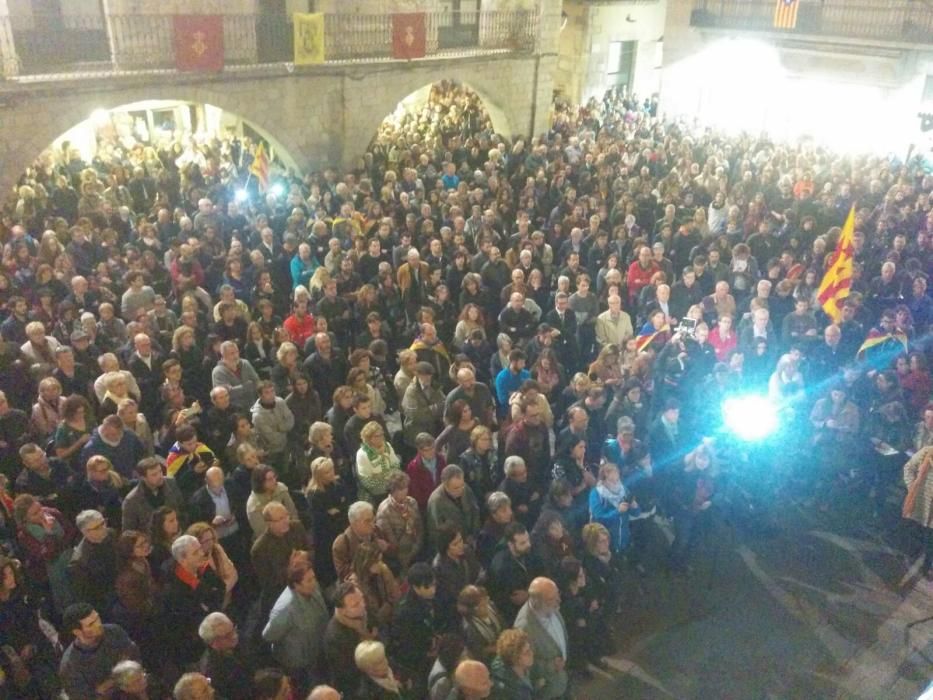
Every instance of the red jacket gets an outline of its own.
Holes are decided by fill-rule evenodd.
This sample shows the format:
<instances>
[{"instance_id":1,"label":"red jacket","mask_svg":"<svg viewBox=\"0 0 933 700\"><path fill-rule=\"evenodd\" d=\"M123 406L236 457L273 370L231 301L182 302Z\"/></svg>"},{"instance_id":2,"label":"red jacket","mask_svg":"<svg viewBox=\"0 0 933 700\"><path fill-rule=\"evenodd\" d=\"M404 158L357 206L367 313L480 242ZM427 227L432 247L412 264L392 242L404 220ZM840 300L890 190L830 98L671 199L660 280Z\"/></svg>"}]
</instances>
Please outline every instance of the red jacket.
<instances>
[{"instance_id":1,"label":"red jacket","mask_svg":"<svg viewBox=\"0 0 933 700\"><path fill-rule=\"evenodd\" d=\"M650 284L651 279L656 272L660 271L660 268L653 259L651 263L647 269L642 267L637 260L632 262L628 269L627 276L627 284L630 308L635 308L635 303L642 288Z\"/></svg>"},{"instance_id":2,"label":"red jacket","mask_svg":"<svg viewBox=\"0 0 933 700\"><path fill-rule=\"evenodd\" d=\"M440 474L446 466L446 460L442 455L437 454L434 474L425 466L419 454L407 464L406 471L411 481L408 494L415 499L423 513L426 509L428 500L431 494L440 482Z\"/></svg>"},{"instance_id":3,"label":"red jacket","mask_svg":"<svg viewBox=\"0 0 933 700\"><path fill-rule=\"evenodd\" d=\"M295 314L290 315L283 323L283 327L288 333L291 340L298 348L300 353L301 352L308 338L314 334L315 326L313 317L310 313L306 313L303 321L299 321Z\"/></svg>"}]
</instances>

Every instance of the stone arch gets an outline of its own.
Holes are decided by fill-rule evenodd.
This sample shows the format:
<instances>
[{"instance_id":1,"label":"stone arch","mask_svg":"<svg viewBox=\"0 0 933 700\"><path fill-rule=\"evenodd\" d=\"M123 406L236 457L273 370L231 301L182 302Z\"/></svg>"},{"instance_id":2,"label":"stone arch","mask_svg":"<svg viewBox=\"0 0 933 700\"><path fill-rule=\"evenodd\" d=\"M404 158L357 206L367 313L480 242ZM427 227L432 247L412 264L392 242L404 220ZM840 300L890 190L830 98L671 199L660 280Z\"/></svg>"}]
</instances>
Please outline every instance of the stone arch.
<instances>
[{"instance_id":1,"label":"stone arch","mask_svg":"<svg viewBox=\"0 0 933 700\"><path fill-rule=\"evenodd\" d=\"M240 97L236 84L224 86L231 89L213 89L200 85L155 85L147 87L113 90L76 91L70 95L33 97L0 111L0 121L9 126L0 137L0 159L5 164L0 176L0 191L7 192L19 177L50 144L74 127L89 118L95 110L111 110L135 103L153 100L168 100L192 104L208 104L219 108L240 118L273 146L286 167L296 168L305 161L306 155L290 129L277 130L274 123L275 111L267 109L265 105Z\"/></svg>"},{"instance_id":2,"label":"stone arch","mask_svg":"<svg viewBox=\"0 0 933 700\"><path fill-rule=\"evenodd\" d=\"M499 74L493 78L483 65L472 66L467 60L462 66L445 66L441 73L436 66L413 66L402 75L394 75L391 84L386 84L378 74L363 77L346 93L348 121L345 128L347 137L344 157L346 166L368 146L384 118L393 112L399 103L417 91L443 80L453 80L467 87L480 97L491 118L495 131L508 137L527 132L530 125L524 123L527 110L524 105L517 104L515 87L509 82L508 67L498 66Z\"/></svg>"}]
</instances>

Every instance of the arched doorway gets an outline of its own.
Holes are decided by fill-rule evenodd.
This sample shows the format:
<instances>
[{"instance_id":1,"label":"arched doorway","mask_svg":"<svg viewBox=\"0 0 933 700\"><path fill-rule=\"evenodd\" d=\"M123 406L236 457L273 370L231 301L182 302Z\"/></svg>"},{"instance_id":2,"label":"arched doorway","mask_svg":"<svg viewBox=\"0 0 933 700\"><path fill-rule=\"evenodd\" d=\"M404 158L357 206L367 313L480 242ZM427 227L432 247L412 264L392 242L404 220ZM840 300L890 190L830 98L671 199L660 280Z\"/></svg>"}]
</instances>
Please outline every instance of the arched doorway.
<instances>
[{"instance_id":1,"label":"arched doorway","mask_svg":"<svg viewBox=\"0 0 933 700\"><path fill-rule=\"evenodd\" d=\"M371 141L371 146L390 147L400 139L407 144L416 138L422 141L437 140L438 145L449 148L452 138L461 143L467 139L480 134L507 134L510 130L504 112L468 84L457 80L443 80L425 85L410 93L398 102L394 110L383 119Z\"/></svg>"},{"instance_id":2,"label":"arched doorway","mask_svg":"<svg viewBox=\"0 0 933 700\"><path fill-rule=\"evenodd\" d=\"M13 193L14 207L31 196L51 202L43 208L51 216L63 216L54 203L56 190L61 187L61 178L65 178L81 198L89 196L85 206L93 206L95 194L114 207L128 206L136 213L151 214L150 208L157 203L151 192L128 197L128 182L135 168L143 168L146 178L162 190L161 176L167 173L166 182L174 182L170 204L177 206L196 187L199 175L220 174L223 181L234 182L246 179L254 148L261 142L273 166L283 170L295 168L295 161L281 145L264 130L238 115L211 104L169 99L136 101L108 109L94 108L87 117L54 138L19 176ZM72 218L76 211L71 207L63 218Z\"/></svg>"}]
</instances>

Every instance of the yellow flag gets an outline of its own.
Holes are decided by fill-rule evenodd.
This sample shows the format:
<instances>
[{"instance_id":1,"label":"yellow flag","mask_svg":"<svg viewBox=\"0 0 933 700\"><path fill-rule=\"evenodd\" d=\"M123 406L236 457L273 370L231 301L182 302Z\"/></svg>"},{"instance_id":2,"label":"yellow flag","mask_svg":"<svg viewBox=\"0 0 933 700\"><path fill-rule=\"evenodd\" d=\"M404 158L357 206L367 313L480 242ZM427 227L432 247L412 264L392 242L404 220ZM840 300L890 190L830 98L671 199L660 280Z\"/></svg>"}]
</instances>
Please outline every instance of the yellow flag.
<instances>
[{"instance_id":1,"label":"yellow flag","mask_svg":"<svg viewBox=\"0 0 933 700\"><path fill-rule=\"evenodd\" d=\"M325 57L324 40L324 13L295 13L293 17L294 21L294 65L311 65L323 63Z\"/></svg>"}]
</instances>

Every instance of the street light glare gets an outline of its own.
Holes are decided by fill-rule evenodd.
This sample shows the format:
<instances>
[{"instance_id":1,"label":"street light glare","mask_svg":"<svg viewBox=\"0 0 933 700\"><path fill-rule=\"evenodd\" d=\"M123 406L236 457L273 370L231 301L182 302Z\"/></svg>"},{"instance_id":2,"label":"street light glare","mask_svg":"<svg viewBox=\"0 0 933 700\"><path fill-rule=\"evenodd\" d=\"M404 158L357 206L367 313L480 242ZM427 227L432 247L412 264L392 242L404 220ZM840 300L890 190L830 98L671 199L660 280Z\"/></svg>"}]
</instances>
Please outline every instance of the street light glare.
<instances>
[{"instance_id":1,"label":"street light glare","mask_svg":"<svg viewBox=\"0 0 933 700\"><path fill-rule=\"evenodd\" d=\"M778 418L776 408L765 396L751 395L726 399L723 404L723 414L726 427L740 439L748 441L759 441L774 433L778 426Z\"/></svg>"}]
</instances>

